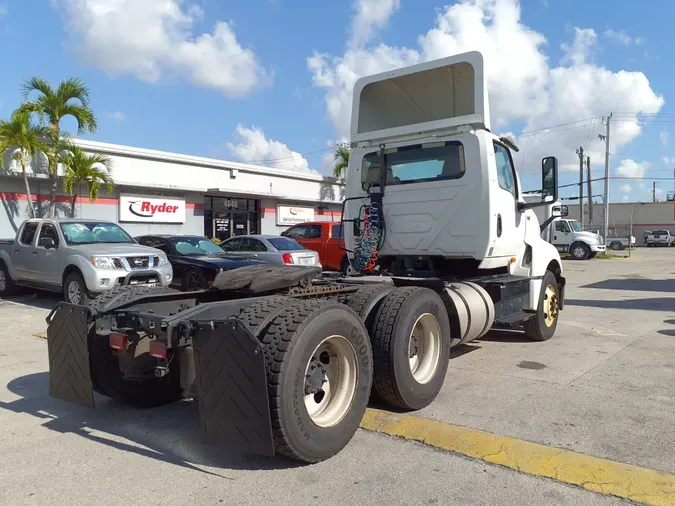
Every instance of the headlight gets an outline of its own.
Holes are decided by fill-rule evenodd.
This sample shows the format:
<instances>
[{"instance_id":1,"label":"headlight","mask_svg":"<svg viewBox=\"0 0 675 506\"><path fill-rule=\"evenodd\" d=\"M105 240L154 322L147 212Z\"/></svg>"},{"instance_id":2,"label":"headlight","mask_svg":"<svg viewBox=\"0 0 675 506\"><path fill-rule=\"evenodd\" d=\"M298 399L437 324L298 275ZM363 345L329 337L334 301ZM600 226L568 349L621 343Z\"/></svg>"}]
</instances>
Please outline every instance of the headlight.
<instances>
[{"instance_id":1,"label":"headlight","mask_svg":"<svg viewBox=\"0 0 675 506\"><path fill-rule=\"evenodd\" d=\"M102 256L93 256L88 259L92 265L97 268L108 269L115 269L114 263L112 257Z\"/></svg>"},{"instance_id":2,"label":"headlight","mask_svg":"<svg viewBox=\"0 0 675 506\"><path fill-rule=\"evenodd\" d=\"M161 254L157 256L159 260L158 266L165 266L169 264L168 258L165 254Z\"/></svg>"}]
</instances>

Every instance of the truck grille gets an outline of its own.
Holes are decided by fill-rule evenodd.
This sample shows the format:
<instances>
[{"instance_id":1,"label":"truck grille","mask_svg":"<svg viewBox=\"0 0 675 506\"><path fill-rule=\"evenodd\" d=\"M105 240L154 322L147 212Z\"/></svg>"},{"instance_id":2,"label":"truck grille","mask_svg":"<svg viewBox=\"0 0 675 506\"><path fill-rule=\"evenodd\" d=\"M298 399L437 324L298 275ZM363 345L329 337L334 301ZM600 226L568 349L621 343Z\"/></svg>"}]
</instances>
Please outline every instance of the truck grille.
<instances>
[{"instance_id":1,"label":"truck grille","mask_svg":"<svg viewBox=\"0 0 675 506\"><path fill-rule=\"evenodd\" d=\"M114 258L113 260L113 264L116 269L123 269L124 267L122 262L121 259L117 258Z\"/></svg>"},{"instance_id":2,"label":"truck grille","mask_svg":"<svg viewBox=\"0 0 675 506\"><path fill-rule=\"evenodd\" d=\"M127 262L132 270L148 268L149 266L149 257L145 256L139 257L126 257Z\"/></svg>"}]
</instances>

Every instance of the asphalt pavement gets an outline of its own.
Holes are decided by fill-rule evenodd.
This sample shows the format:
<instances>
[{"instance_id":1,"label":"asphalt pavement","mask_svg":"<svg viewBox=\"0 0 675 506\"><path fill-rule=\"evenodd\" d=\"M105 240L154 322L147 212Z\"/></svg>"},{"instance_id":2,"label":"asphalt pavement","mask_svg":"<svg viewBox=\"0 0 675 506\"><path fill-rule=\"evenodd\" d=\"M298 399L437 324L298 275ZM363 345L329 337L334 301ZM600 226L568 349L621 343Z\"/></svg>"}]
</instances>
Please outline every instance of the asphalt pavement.
<instances>
[{"instance_id":1,"label":"asphalt pavement","mask_svg":"<svg viewBox=\"0 0 675 506\"><path fill-rule=\"evenodd\" d=\"M188 401L151 410L134 410L98 396L95 410L70 405L48 397L47 341L39 336L46 329L44 320L55 300L45 295L0 302L0 484L0 505L94 503L113 504L318 504L327 500L349 504L371 504L586 505L623 503L622 499L517 470L518 466L506 467L387 435L359 430L344 452L326 462L306 467L284 459L268 459L231 454L200 444L197 407ZM546 343L532 343L513 333L492 332L480 341L455 351L443 390L434 403L414 416L578 453L675 475L675 272L675 249L638 249L631 259L564 261L568 299L555 337Z\"/></svg>"}]
</instances>

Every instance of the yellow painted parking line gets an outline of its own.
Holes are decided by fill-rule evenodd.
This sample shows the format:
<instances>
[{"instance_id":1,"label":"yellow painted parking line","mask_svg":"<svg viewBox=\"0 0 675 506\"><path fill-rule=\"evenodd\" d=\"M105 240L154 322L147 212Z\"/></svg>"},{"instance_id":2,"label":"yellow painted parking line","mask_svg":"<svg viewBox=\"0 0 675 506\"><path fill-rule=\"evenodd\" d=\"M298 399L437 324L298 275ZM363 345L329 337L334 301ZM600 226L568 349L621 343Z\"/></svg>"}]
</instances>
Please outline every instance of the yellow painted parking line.
<instances>
[{"instance_id":1,"label":"yellow painted parking line","mask_svg":"<svg viewBox=\"0 0 675 506\"><path fill-rule=\"evenodd\" d=\"M411 415L392 413L368 408L360 425L364 430L382 433L421 443L439 449L457 453L486 462L503 466L534 476L550 478L560 482L575 485L597 493L614 496L649 505L662 506L675 505L675 475L664 474L653 470L586 455L571 451L497 435L478 430L448 424Z\"/></svg>"}]
</instances>

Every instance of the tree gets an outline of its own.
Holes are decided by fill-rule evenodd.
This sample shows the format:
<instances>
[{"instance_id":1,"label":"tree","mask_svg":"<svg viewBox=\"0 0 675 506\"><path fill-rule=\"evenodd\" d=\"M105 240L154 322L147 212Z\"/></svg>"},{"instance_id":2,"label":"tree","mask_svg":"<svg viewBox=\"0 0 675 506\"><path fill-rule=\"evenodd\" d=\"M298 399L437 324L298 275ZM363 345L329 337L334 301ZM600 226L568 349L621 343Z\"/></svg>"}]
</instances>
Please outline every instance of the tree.
<instances>
[{"instance_id":1,"label":"tree","mask_svg":"<svg viewBox=\"0 0 675 506\"><path fill-rule=\"evenodd\" d=\"M115 186L110 172L112 168L112 160L106 155L97 153L89 154L78 146L70 143L64 145L59 159L64 167L63 190L72 195L71 214L74 218L78 194L80 194L82 185L86 183L90 202L96 201L100 194L101 186L105 186L107 192L112 192ZM101 164L105 169L97 168Z\"/></svg>"},{"instance_id":2,"label":"tree","mask_svg":"<svg viewBox=\"0 0 675 506\"><path fill-rule=\"evenodd\" d=\"M0 167L4 167L3 156L6 151L11 148L17 148L19 151L16 157L21 164L29 208L31 213L31 217L35 218L36 214L32 199L26 168L28 161L28 156L32 155L34 160L40 152L46 152L48 147L43 140L49 135L49 129L42 125L34 124L31 120L31 116L30 112L17 109L12 115L9 121L0 120Z\"/></svg>"},{"instance_id":3,"label":"tree","mask_svg":"<svg viewBox=\"0 0 675 506\"><path fill-rule=\"evenodd\" d=\"M335 178L340 179L344 171L346 177L346 173L348 166L350 153L349 148L347 144L342 143L337 145L334 152L334 156L335 164L333 170L333 174Z\"/></svg>"},{"instance_id":4,"label":"tree","mask_svg":"<svg viewBox=\"0 0 675 506\"><path fill-rule=\"evenodd\" d=\"M22 88L25 101L34 90L40 94L35 100L26 102L19 108L23 111L38 114L49 126L49 136L51 149L45 152L49 161L49 171L52 182L50 201L50 218L55 216L58 185L58 169L61 135L60 124L62 119L71 115L78 123L78 134L89 133L94 133L98 127L96 117L90 106L89 91L83 81L77 78L70 78L60 83L56 91L45 79L38 77L32 77L24 81Z\"/></svg>"}]
</instances>

